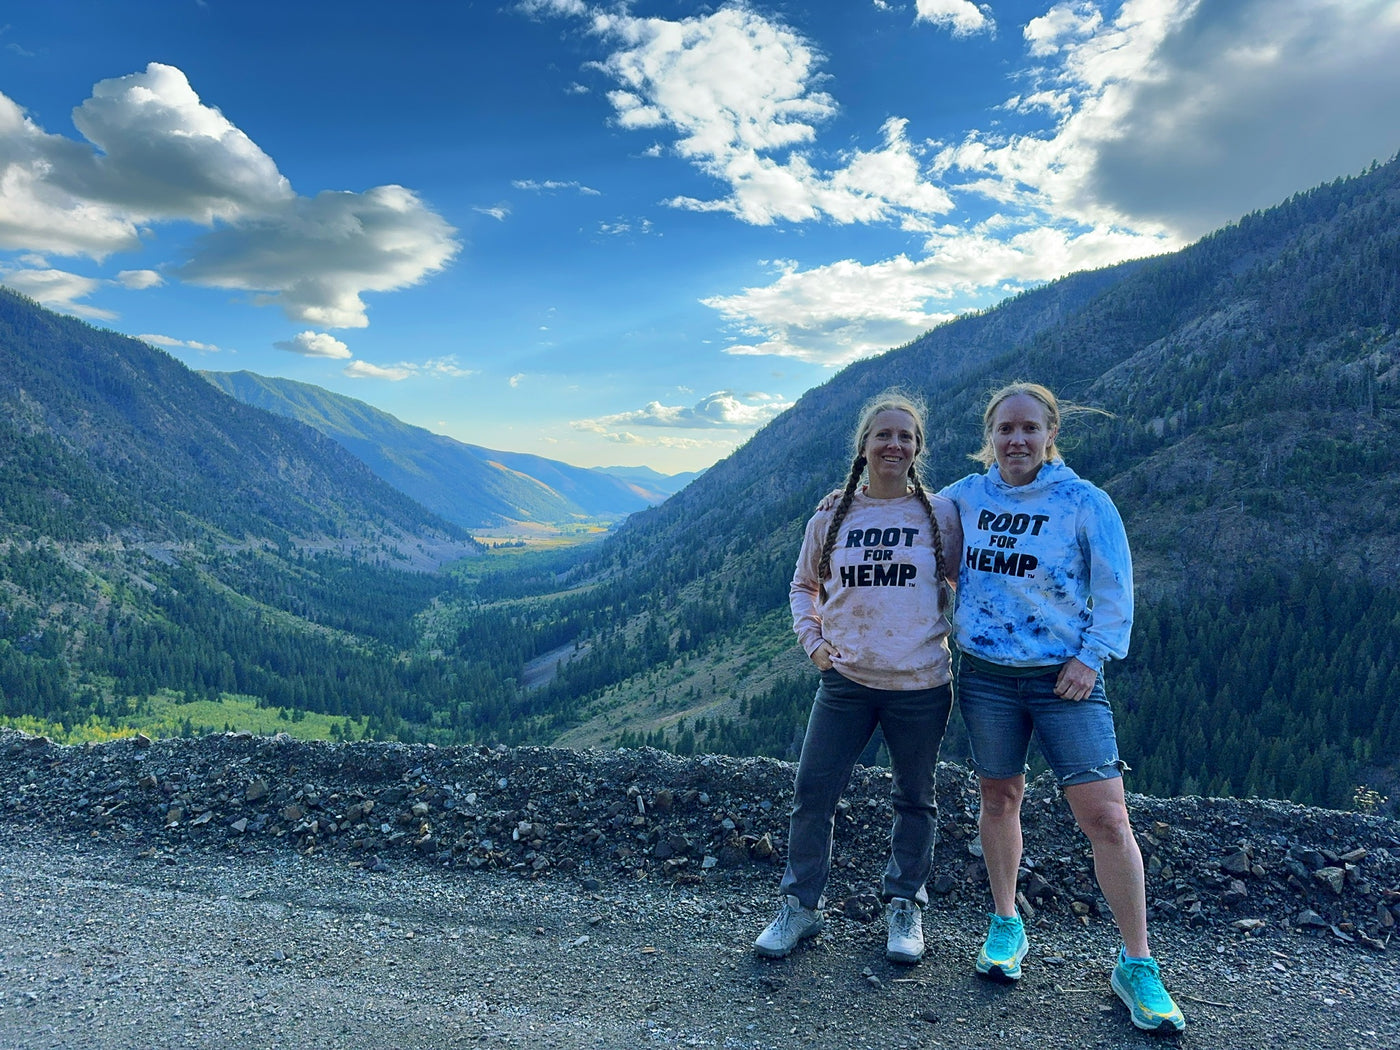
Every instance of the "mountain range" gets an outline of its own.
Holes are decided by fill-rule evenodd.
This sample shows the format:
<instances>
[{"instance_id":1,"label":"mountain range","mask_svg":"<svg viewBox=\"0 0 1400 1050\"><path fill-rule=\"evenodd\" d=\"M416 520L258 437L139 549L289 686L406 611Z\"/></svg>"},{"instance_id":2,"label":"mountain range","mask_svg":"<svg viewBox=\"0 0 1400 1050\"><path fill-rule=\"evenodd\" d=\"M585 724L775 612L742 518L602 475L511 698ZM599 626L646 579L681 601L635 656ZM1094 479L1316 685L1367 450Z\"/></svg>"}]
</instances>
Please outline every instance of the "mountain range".
<instances>
[{"instance_id":1,"label":"mountain range","mask_svg":"<svg viewBox=\"0 0 1400 1050\"><path fill-rule=\"evenodd\" d=\"M819 498L844 478L859 405L891 385L922 395L929 407L927 480L937 488L971 471L986 393L1013 378L1045 382L1067 400L1106 411L1070 419L1060 441L1070 465L1110 493L1127 523L1140 599L1132 653L1114 672L1122 743L1150 792L1255 793L1335 805L1399 780L1400 713L1400 471L1392 450L1400 445L1400 163L1392 161L1252 214L1173 254L1067 276L843 370L659 506L630 514L605 541L565 552L410 581L397 570L470 550L469 514L599 513L628 483L452 443L315 388L241 374L205 379L147 345L52 314L16 294L0 294L0 698L5 716L61 713L65 723L113 723L112 698L131 708L154 688L214 699L235 690L265 705L336 718L336 732L443 741L631 743L792 757L811 695L810 670L790 639L785 596L803 525ZM479 512L448 499L459 479L496 502ZM261 411L222 394L216 383L305 423ZM538 503L503 488L512 475Z\"/></svg>"},{"instance_id":2,"label":"mountain range","mask_svg":"<svg viewBox=\"0 0 1400 1050\"><path fill-rule=\"evenodd\" d=\"M697 475L691 473L669 476L644 468L585 469L536 455L498 451L460 442L404 422L367 404L308 384L250 373L205 371L198 373L221 390L245 403L306 424L345 447L382 479L445 519L467 528L492 528L529 523L560 525L616 520L664 500Z\"/></svg>"},{"instance_id":3,"label":"mountain range","mask_svg":"<svg viewBox=\"0 0 1400 1050\"><path fill-rule=\"evenodd\" d=\"M318 545L425 543L460 556L477 547L463 528L429 512L378 477L344 449L309 428L292 425L224 395L171 356L144 343L45 310L19 294L0 287L0 525L6 541L121 541L135 543L302 543Z\"/></svg>"},{"instance_id":4,"label":"mountain range","mask_svg":"<svg viewBox=\"0 0 1400 1050\"><path fill-rule=\"evenodd\" d=\"M1268 794L1341 804L1369 781L1393 784L1400 745L1400 604L1400 295L1400 163L1393 161L1247 216L1179 252L1064 278L933 330L917 341L846 368L665 504L629 518L609 543L588 551L567 582L605 581L598 602L631 611L627 629L585 631L558 670L553 709L568 711L560 741L575 744L642 743L681 749L759 749L793 758L813 685L786 623L787 588L804 523L823 494L842 483L851 458L851 431L864 400L893 385L922 395L929 407L927 479L937 488L979 468L968 458L981 442L980 412L990 391L1013 379L1045 382L1065 400L1107 411L1071 418L1059 441L1071 466L1112 495L1128 526L1139 601L1132 653L1113 673L1122 709L1119 741L1139 757L1146 790Z\"/></svg>"}]
</instances>

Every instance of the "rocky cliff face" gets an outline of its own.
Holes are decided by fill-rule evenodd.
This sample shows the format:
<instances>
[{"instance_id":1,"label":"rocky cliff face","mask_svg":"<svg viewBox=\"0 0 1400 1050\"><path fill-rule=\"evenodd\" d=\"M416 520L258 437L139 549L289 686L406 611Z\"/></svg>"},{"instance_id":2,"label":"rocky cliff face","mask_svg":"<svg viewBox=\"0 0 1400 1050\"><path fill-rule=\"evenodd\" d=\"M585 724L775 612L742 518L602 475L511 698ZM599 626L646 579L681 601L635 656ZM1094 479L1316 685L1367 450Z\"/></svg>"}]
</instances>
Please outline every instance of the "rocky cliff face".
<instances>
[{"instance_id":1,"label":"rocky cliff face","mask_svg":"<svg viewBox=\"0 0 1400 1050\"><path fill-rule=\"evenodd\" d=\"M162 863L196 851L322 855L372 874L419 868L510 873L524 880L589 892L618 879L674 886L774 890L781 871L793 766L771 760L709 756L684 759L652 750L602 752L531 748L441 748L378 743L322 744L238 734L153 742L141 737L73 748L11 731L0 732L0 822L111 844ZM1277 801L1187 798L1165 800L1130 794L1130 808L1148 867L1149 914L1154 923L1253 934L1287 928L1369 952L1385 952L1400 914L1400 821L1360 814L1307 808ZM1035 918L1089 921L1110 916L1093 880L1090 851L1053 784L1044 777L1031 785L1024 810L1026 861L1020 884L1023 911ZM891 816L887 770L858 767L838 815L830 898L834 912L862 922L877 917L874 881L884 862ZM976 787L964 768L944 762L939 769L940 834L932 896L946 906L986 907L985 873L976 836Z\"/></svg>"}]
</instances>

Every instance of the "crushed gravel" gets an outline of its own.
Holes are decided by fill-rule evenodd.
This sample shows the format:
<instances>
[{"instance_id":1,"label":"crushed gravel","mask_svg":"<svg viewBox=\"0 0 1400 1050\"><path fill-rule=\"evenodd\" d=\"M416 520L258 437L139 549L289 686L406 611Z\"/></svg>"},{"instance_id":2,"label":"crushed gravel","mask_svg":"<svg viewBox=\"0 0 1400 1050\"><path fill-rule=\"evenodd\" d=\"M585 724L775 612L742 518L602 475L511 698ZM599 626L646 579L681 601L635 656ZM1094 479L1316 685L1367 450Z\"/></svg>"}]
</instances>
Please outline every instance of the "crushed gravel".
<instances>
[{"instance_id":1,"label":"crushed gravel","mask_svg":"<svg viewBox=\"0 0 1400 1050\"><path fill-rule=\"evenodd\" d=\"M311 743L241 734L70 747L0 731L0 1047L105 1050L175 1047L376 1050L470 1046L788 1048L1150 1047L1164 1040L1136 1031L1106 982L1117 936L1089 875L1089 853L1052 784L1033 783L1026 806L1027 869L1021 878L1032 948L1019 986L989 985L971 973L988 902L975 833L975 788L961 766L940 766L941 829L924 961L912 968L887 963L875 892L890 823L887 771L858 768L838 822L828 929L783 961L756 958L749 944L771 915L782 858L793 766L764 759L679 758L655 751L598 752ZM1400 970L1390 938L1400 911L1400 824L1393 820L1254 800L1132 797L1128 800L1148 861L1154 951L1189 1023L1176 1045L1213 1050L1400 1047Z\"/></svg>"}]
</instances>

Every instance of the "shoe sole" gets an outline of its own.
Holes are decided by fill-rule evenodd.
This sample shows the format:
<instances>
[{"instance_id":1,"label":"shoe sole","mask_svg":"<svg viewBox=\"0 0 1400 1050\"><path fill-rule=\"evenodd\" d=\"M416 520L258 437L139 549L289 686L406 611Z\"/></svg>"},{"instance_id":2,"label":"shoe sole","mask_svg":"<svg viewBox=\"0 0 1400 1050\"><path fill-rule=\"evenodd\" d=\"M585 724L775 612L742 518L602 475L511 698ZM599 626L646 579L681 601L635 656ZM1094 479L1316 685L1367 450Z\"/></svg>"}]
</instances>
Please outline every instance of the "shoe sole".
<instances>
[{"instance_id":1,"label":"shoe sole","mask_svg":"<svg viewBox=\"0 0 1400 1050\"><path fill-rule=\"evenodd\" d=\"M1006 984L1013 984L1019 981L1022 975L1020 963L1028 952L1028 946L1013 959L1011 965L1015 970L1007 968L1002 964L980 959L976 966L976 970L979 975L995 983Z\"/></svg>"},{"instance_id":2,"label":"shoe sole","mask_svg":"<svg viewBox=\"0 0 1400 1050\"><path fill-rule=\"evenodd\" d=\"M1015 969L1007 968L1006 964L994 962L980 952L975 971L982 977L995 983L1006 984L1013 984L1019 981L1022 975L1020 963L1029 952L1029 943L1023 937L1021 946L1009 965Z\"/></svg>"},{"instance_id":3,"label":"shoe sole","mask_svg":"<svg viewBox=\"0 0 1400 1050\"><path fill-rule=\"evenodd\" d=\"M779 959L787 957L803 941L815 936L824 929L824 919L814 924L802 933L791 947L785 950L768 948L755 944L753 949L757 954L766 958Z\"/></svg>"},{"instance_id":4,"label":"shoe sole","mask_svg":"<svg viewBox=\"0 0 1400 1050\"><path fill-rule=\"evenodd\" d=\"M885 958L889 961L906 965L913 965L919 963L923 957L924 953L922 950L917 954L913 954L887 950Z\"/></svg>"},{"instance_id":5,"label":"shoe sole","mask_svg":"<svg viewBox=\"0 0 1400 1050\"><path fill-rule=\"evenodd\" d=\"M983 978L998 984L1013 984L1019 981L1022 975L1018 972L1013 974L1006 972L1001 966L993 965L985 969L979 966L976 972Z\"/></svg>"}]
</instances>

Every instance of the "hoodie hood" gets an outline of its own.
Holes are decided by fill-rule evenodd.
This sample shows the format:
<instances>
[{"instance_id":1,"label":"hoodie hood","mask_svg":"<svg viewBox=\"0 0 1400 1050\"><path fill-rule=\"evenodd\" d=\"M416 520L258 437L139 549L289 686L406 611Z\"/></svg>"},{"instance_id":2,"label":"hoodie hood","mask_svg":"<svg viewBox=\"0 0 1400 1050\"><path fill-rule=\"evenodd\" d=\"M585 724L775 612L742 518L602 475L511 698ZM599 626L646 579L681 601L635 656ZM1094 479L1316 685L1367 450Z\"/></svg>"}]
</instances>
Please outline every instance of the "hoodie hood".
<instances>
[{"instance_id":1,"label":"hoodie hood","mask_svg":"<svg viewBox=\"0 0 1400 1050\"><path fill-rule=\"evenodd\" d=\"M999 491L1009 494L1021 493L1028 495L1041 493L1055 485L1079 480L1077 473L1066 465L1063 459L1057 457L1044 463L1033 480L1025 485L1013 486L1002 478L998 465L994 463L987 469L987 478L990 484Z\"/></svg>"}]
</instances>

